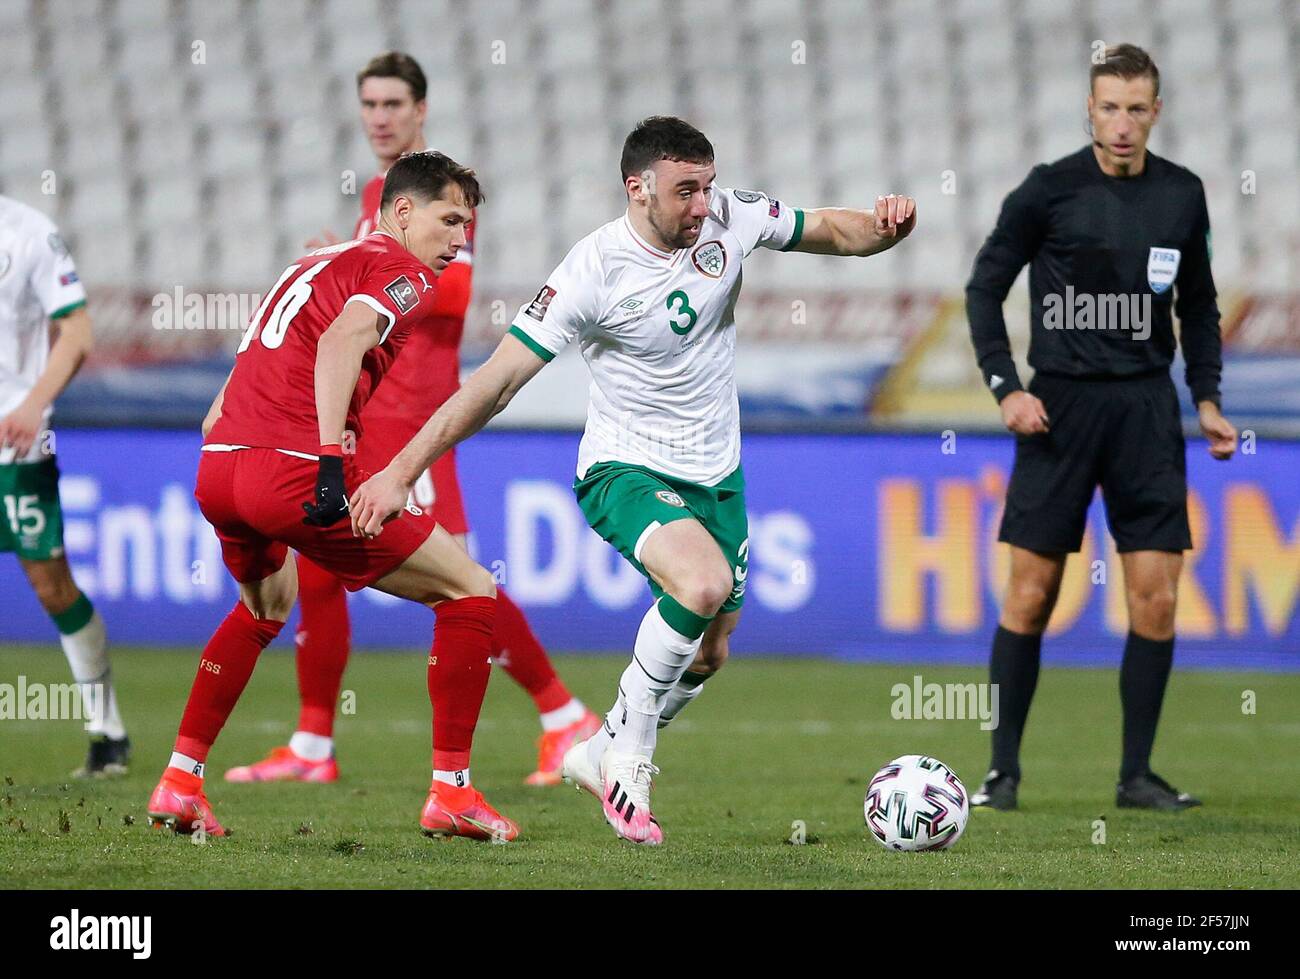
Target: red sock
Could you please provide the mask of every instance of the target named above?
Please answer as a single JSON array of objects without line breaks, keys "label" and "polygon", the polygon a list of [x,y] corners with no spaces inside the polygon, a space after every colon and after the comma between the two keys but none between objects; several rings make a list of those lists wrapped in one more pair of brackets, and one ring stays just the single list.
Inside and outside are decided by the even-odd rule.
[{"label": "red sock", "polygon": [[487,597],[468,597],[463,599],[444,601],[437,606],[434,636],[427,673],[429,695],[433,710],[433,769],[445,771],[456,771],[468,767],[473,736],[490,674],[489,656],[497,601]]},{"label": "red sock", "polygon": [[492,639],[493,660],[504,668],[508,674],[528,692],[540,713],[556,710],[569,702],[571,695],[556,673],[544,649],[533,633],[523,612],[503,590],[498,589],[496,625]]},{"label": "red sock", "polygon": [[260,653],[281,630],[284,622],[256,619],[243,603],[239,602],[217,629],[206,646],[182,718],[174,750],[198,761],[205,761],[208,753],[242,693],[252,673]]},{"label": "red sock", "polygon": [[299,554],[298,560],[300,623],[296,637],[297,651],[296,662],[301,711],[296,730],[332,738],[337,702],[350,651],[350,625],[345,588],[339,578]]}]

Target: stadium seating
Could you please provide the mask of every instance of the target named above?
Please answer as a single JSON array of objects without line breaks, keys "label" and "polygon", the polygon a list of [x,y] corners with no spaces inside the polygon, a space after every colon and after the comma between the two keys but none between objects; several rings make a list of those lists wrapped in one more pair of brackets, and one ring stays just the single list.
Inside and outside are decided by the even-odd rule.
[{"label": "stadium seating", "polygon": [[[90,284],[155,292],[182,280],[198,288],[253,289],[263,286],[273,266],[325,226],[344,234],[356,219],[357,198],[339,190],[346,170],[363,184],[374,164],[357,126],[353,75],[370,54],[394,45],[420,56],[433,83],[427,131],[433,143],[477,166],[487,187],[477,260],[480,296],[519,295],[540,280],[574,240],[621,206],[616,160],[620,137],[637,117],[656,111],[681,111],[715,139],[723,182],[758,185],[791,203],[866,203],[879,191],[909,192],[920,199],[925,230],[913,246],[865,269],[824,262],[758,263],[773,288],[830,289],[850,285],[959,290],[1002,199],[1035,162],[1071,151],[1085,140],[1084,76],[1093,39],[1148,43],[1164,74],[1165,112],[1152,147],[1197,170],[1208,185],[1220,284],[1246,290],[1300,289],[1297,172],[1300,168],[1300,16],[1295,3],[1104,0],[1078,5],[972,0],[869,4],[853,0],[723,0],[705,5],[593,0],[450,2],[307,2],[175,4],[162,0],[61,4],[34,1],[0,5],[0,191],[35,203],[62,224]],[[1257,175],[1258,200],[1242,196],[1243,170]],[[45,170],[57,174],[57,193],[41,193]],[[956,179],[955,195],[940,191],[947,171]]]}]

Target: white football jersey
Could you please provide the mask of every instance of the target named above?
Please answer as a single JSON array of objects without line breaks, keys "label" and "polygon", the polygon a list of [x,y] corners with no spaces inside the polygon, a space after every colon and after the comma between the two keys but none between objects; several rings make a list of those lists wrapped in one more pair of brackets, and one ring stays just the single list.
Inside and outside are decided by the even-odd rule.
[{"label": "white football jersey", "polygon": [[[32,389],[46,367],[50,346],[49,321],[67,314],[85,304],[86,296],[70,254],[52,221],[38,211],[9,197],[0,196],[0,417],[14,410]],[[0,455],[0,464],[14,460]],[[39,438],[32,452],[40,452]]]},{"label": "white football jersey", "polygon": [[739,405],[735,380],[735,306],[741,286],[741,261],[757,246],[787,250],[799,242],[804,214],[760,193],[712,188],[709,210],[696,245],[668,253],[650,245],[634,230],[627,214],[604,225],[574,245],[533,301],[521,307],[509,331],[548,362],[576,336],[592,377],[587,423],[577,459],[579,479],[597,462],[615,461],[637,465],[702,485],[715,485],[736,469],[740,461]]}]

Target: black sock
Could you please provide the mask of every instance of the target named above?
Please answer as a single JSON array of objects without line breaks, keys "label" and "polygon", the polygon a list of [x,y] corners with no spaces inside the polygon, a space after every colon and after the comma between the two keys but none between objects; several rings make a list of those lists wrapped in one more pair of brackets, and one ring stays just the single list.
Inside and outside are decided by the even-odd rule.
[{"label": "black sock", "polygon": [[1164,695],[1172,664],[1174,640],[1151,640],[1130,631],[1125,645],[1120,675],[1120,687],[1123,716],[1123,753],[1120,780],[1124,781],[1150,772],[1149,763]]},{"label": "black sock", "polygon": [[1042,636],[1015,633],[999,625],[994,636],[990,666],[990,682],[998,685],[998,725],[993,732],[993,754],[990,768],[1020,779],[1019,752],[1021,739],[1038,679]]}]

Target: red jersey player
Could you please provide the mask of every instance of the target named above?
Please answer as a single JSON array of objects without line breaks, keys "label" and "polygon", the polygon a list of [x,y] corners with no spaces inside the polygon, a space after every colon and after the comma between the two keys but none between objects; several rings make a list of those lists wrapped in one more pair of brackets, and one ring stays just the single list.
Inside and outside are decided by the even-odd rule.
[{"label": "red jersey player", "polygon": [[[332,738],[336,706],[349,653],[350,627],[344,584],[302,554],[298,558],[300,621],[297,662],[301,714],[289,745],[274,748],[265,760],[226,771],[226,780],[241,782],[294,780],[327,783],[339,777]],[[466,244],[439,277],[430,312],[432,328],[412,334],[404,351],[360,416],[367,436],[358,445],[358,462],[366,471],[379,472],[459,386],[459,349],[471,288],[474,224],[466,226]],[[531,695],[543,723],[536,769],[525,781],[535,785],[557,785],[564,751],[595,732],[601,719],[568,693],[520,609],[499,589],[491,658]],[[427,79],[411,56],[391,51],[373,58],[357,76],[358,92],[367,137],[383,172],[403,153],[423,150]],[[417,484],[412,503],[431,512],[439,525],[463,545],[468,528],[452,452],[438,460]],[[382,172],[365,185],[354,237],[363,238],[376,226],[385,178]],[[442,676],[433,695],[446,713],[465,703],[456,680]]]},{"label": "red jersey player", "polygon": [[[266,294],[241,343],[234,367],[209,414],[194,496],[220,540],[224,561],[238,584],[240,599],[203,651],[169,764],[148,803],[150,824],[225,836],[204,795],[203,778],[207,755],[250,677],[260,652],[278,634],[296,599],[298,575],[286,552],[291,547],[355,591],[367,586],[432,607],[437,617],[427,674],[435,710],[433,782],[419,822],[426,833],[512,840],[518,828],[486,803],[469,779],[469,747],[486,683],[496,606],[494,581],[432,517],[410,509],[372,535],[354,536],[347,516],[347,491],[367,476],[361,460],[344,449],[368,442],[361,411],[404,347],[436,329],[431,281],[455,259],[480,196],[476,175],[438,152],[420,152],[397,160],[385,181],[377,232],[363,239],[318,250],[290,265]],[[473,678],[456,684],[460,701],[449,708],[434,692],[446,673]]]}]

